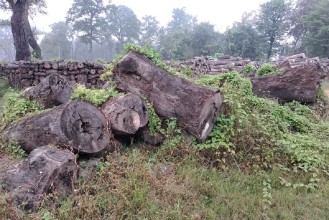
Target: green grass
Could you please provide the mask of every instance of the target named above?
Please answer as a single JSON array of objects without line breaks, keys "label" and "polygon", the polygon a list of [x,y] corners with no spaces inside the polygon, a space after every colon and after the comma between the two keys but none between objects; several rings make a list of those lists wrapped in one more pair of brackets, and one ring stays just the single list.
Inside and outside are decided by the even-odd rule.
[{"label": "green grass", "polygon": [[[180,219],[263,219],[267,218],[274,219],[326,219],[329,213],[329,201],[327,197],[329,190],[329,181],[324,182],[316,192],[310,192],[303,188],[292,189],[283,185],[278,181],[274,181],[287,174],[279,170],[268,172],[247,173],[234,169],[227,172],[220,172],[215,169],[210,169],[198,163],[198,153],[191,148],[184,147],[174,148],[166,148],[154,151],[141,146],[138,148],[131,148],[120,154],[114,153],[108,156],[107,162],[100,164],[90,180],[81,180],[76,186],[75,193],[67,198],[54,198],[52,194],[46,198],[45,203],[37,213],[22,213],[12,212],[12,208],[5,201],[5,195],[0,195],[0,219],[8,218],[37,219]],[[172,173],[162,174],[155,169],[160,164],[169,164],[173,169]],[[271,180],[269,192],[271,196],[270,205],[264,194],[264,180]],[[291,178],[303,178],[303,175]]]}]

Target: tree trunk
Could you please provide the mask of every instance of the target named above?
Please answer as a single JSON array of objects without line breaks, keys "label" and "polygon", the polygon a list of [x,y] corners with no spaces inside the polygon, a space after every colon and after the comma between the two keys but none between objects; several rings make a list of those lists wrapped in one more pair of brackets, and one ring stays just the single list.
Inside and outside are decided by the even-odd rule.
[{"label": "tree trunk", "polygon": [[118,62],[113,71],[113,77],[118,89],[126,92],[130,92],[136,94],[146,97],[149,102],[152,103],[155,110],[158,115],[165,118],[176,118],[178,125],[185,129],[194,135],[200,140],[206,139],[213,127],[217,117],[220,112],[220,108],[223,100],[221,95],[218,90],[213,89],[197,85],[185,79],[176,76],[158,67],[149,59],[145,56],[137,52],[129,52]]},{"label": "tree trunk", "polygon": [[68,102],[73,92],[73,88],[72,87],[67,81],[65,78],[57,74],[51,74],[44,79],[37,85],[33,87],[28,88],[24,91],[24,95],[28,97],[28,98],[36,101],[43,105],[47,108],[51,108],[65,103]]},{"label": "tree trunk", "polygon": [[84,153],[86,154],[99,152],[109,145],[110,139],[110,135],[105,117],[95,106],[83,101],[77,100],[57,107],[49,111],[46,111],[28,118],[23,119],[15,123],[10,124],[4,131],[2,135],[6,141],[16,140],[21,147],[28,152],[30,152],[38,147],[51,144],[56,145],[61,147],[68,146],[72,147],[77,153]]},{"label": "tree trunk", "polygon": [[137,95],[133,94],[129,94],[124,96],[119,97],[111,98],[105,103],[104,103],[102,107],[102,111],[108,120],[112,130],[114,134],[121,135],[129,135],[133,134],[140,128],[144,127],[148,122],[149,118],[146,103]]},{"label": "tree trunk", "polygon": [[52,192],[66,197],[73,189],[74,182],[77,180],[78,174],[78,167],[76,163],[76,156],[70,151],[63,151],[50,146],[41,147],[32,151],[28,158],[17,164],[13,169],[6,171],[4,179],[4,189],[9,192],[13,193],[14,204],[23,209],[34,210],[39,207],[45,194]]},{"label": "tree trunk", "polygon": [[36,40],[32,31],[29,21],[28,20],[24,23],[26,23],[26,25],[28,36],[28,40],[29,44],[32,48],[35,53],[36,59],[38,59],[42,60],[41,49]]},{"label": "tree trunk", "polygon": [[29,5],[27,1],[17,1],[16,3],[12,3],[11,5],[13,14],[12,13],[11,21],[11,25],[14,42],[14,44],[16,51],[16,61],[23,60],[31,60],[31,54],[29,48],[28,35],[29,35],[28,31],[26,27],[27,26],[26,21],[28,21],[28,13]]},{"label": "tree trunk", "polygon": [[23,60],[31,60],[31,54],[29,46],[33,48],[37,59],[42,59],[40,47],[35,39],[29,22],[28,17],[29,6],[30,2],[26,0],[15,1],[11,0],[7,0],[10,4],[12,10],[11,25],[14,40],[14,44],[16,51],[16,61]]},{"label": "tree trunk", "polygon": [[281,74],[267,75],[259,77],[255,77],[251,79],[253,86],[253,91],[255,95],[263,97],[267,97],[276,98],[282,103],[294,101],[298,101],[303,103],[307,103],[311,104],[316,102],[316,98],[321,80],[329,74],[321,68],[320,64],[314,61],[310,62],[291,68],[289,61],[289,59],[279,66],[282,72]]}]

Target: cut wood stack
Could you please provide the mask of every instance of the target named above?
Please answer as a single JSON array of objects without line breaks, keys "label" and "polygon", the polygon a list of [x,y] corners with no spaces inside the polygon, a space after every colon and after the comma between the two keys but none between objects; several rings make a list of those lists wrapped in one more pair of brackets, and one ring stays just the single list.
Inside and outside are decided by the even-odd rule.
[{"label": "cut wood stack", "polygon": [[178,62],[178,63],[173,62],[169,62],[168,64],[173,67],[177,68],[178,72],[184,72],[188,67],[192,72],[193,76],[200,76],[208,74],[211,75],[215,75],[221,73],[227,72],[234,71],[234,70],[240,72],[244,69],[245,66],[251,63],[250,59],[243,59],[240,57],[235,57],[224,55],[226,56],[221,56],[216,60],[212,60],[207,57],[204,56],[200,57],[196,57],[190,60]]},{"label": "cut wood stack", "polygon": [[251,62],[250,59],[243,59],[240,57],[235,57],[224,55],[226,56],[220,56],[217,61],[213,61],[212,66],[210,72],[207,73],[210,74],[215,74],[233,71],[235,70],[236,71],[241,72],[244,68],[247,65]]}]

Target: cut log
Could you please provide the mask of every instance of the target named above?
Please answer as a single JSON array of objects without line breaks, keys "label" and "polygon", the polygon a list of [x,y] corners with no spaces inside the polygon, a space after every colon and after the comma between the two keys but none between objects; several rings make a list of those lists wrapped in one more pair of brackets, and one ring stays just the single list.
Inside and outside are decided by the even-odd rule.
[{"label": "cut log", "polygon": [[108,120],[112,130],[114,134],[122,134],[126,135],[133,134],[140,128],[145,126],[148,122],[149,117],[146,104],[139,95],[132,94],[127,95],[118,97],[114,97],[110,98],[107,102],[102,105],[102,111]]},{"label": "cut log", "polygon": [[290,102],[295,100],[304,103],[311,104],[316,102],[316,98],[320,84],[322,79],[326,77],[328,73],[326,73],[319,63],[315,62],[311,63],[306,63],[302,65],[291,68],[288,60],[279,65],[279,69],[283,72],[280,74],[271,75],[267,75],[260,77],[255,77],[251,79],[253,86],[253,93],[258,96],[262,97],[277,98],[280,103]]},{"label": "cut log", "polygon": [[76,163],[76,156],[71,152],[67,150],[63,151],[50,146],[44,146],[32,151],[28,158],[17,164],[13,169],[9,170],[5,173],[4,189],[12,194],[15,205],[21,208],[30,210],[38,208],[43,198],[46,193],[55,192],[60,195],[65,196],[69,194],[73,189],[74,182],[76,181],[78,172],[78,167]]},{"label": "cut log", "polygon": [[11,124],[5,129],[2,135],[6,141],[16,140],[21,147],[28,152],[29,152],[40,146],[43,146],[51,144],[61,146],[68,146],[73,148],[78,153],[83,153],[85,154],[98,152],[104,149],[109,144],[110,136],[106,119],[102,112],[92,105],[86,102],[78,100],[68,103],[57,107],[49,111],[44,112]]},{"label": "cut log", "polygon": [[134,93],[146,97],[148,101],[152,103],[155,110],[158,115],[165,118],[176,118],[179,126],[185,129],[195,136],[200,140],[206,139],[213,127],[220,109],[223,99],[218,90],[213,89],[206,87],[197,85],[185,79],[176,76],[158,67],[149,59],[145,56],[137,52],[129,52],[115,65],[113,72],[113,78],[119,90]]},{"label": "cut log", "polygon": [[60,105],[67,102],[70,98],[72,93],[73,93],[73,89],[70,85],[65,78],[57,74],[52,74],[45,78],[36,86],[28,88],[24,91],[24,95],[30,99],[34,100],[40,103],[46,107],[47,108],[49,108]]}]

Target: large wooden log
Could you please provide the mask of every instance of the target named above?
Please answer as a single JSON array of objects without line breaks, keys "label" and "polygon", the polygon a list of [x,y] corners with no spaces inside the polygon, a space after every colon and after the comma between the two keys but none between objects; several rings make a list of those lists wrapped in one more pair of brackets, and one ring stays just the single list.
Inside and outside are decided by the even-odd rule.
[{"label": "large wooden log", "polygon": [[328,73],[326,73],[319,63],[315,62],[309,63],[305,63],[304,65],[300,65],[293,68],[290,65],[289,61],[287,60],[278,67],[282,72],[281,74],[267,75],[260,77],[255,77],[251,79],[253,86],[253,91],[255,95],[263,97],[276,98],[282,103],[294,101],[311,104],[316,102],[316,98],[320,84],[322,79],[326,77]]},{"label": "large wooden log", "polygon": [[113,71],[113,78],[116,83],[118,89],[127,92],[138,94],[145,97],[152,103],[155,110],[158,115],[165,118],[176,118],[179,126],[185,129],[195,136],[200,140],[206,139],[212,129],[218,114],[223,100],[221,95],[218,90],[213,89],[206,87],[197,85],[185,79],[176,76],[158,67],[149,59],[145,56],[137,52],[129,52],[118,62]]},{"label": "large wooden log", "polygon": [[24,95],[28,97],[30,99],[35,100],[43,105],[47,108],[50,108],[67,102],[70,98],[72,93],[73,93],[73,89],[71,85],[69,84],[65,78],[57,74],[51,74],[45,78],[37,85],[33,87],[28,88],[24,91]]},{"label": "large wooden log", "polygon": [[110,135],[106,119],[102,112],[92,105],[86,102],[78,100],[67,103],[53,109],[13,123],[8,126],[5,129],[2,135],[6,141],[17,141],[20,146],[25,150],[29,152],[40,146],[52,144],[60,146],[70,146],[78,153],[95,153],[100,151],[109,145],[110,139]]},{"label": "large wooden log", "polygon": [[12,194],[14,204],[23,209],[34,209],[38,208],[46,193],[56,192],[59,195],[65,196],[73,190],[73,186],[78,174],[78,167],[76,163],[76,156],[71,152],[67,150],[63,151],[50,146],[40,147],[40,148],[33,150],[28,157],[28,158],[22,161],[4,174],[4,189]]},{"label": "large wooden log", "polygon": [[109,123],[114,134],[121,134],[128,135],[133,134],[140,128],[144,127],[148,122],[148,118],[149,118],[146,104],[140,96],[133,94],[129,94],[123,96],[110,98],[107,102],[102,105],[102,111],[110,123]]}]

